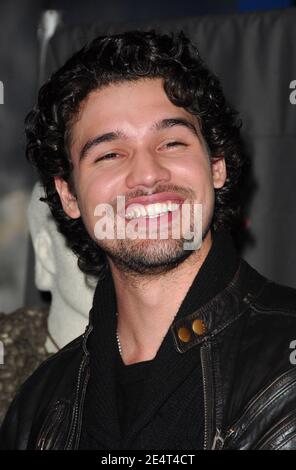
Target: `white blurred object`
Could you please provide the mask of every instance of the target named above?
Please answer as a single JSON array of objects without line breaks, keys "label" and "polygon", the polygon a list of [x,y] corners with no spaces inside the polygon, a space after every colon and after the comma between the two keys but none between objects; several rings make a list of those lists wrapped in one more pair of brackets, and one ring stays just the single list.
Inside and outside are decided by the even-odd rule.
[{"label": "white blurred object", "polygon": [[44,77],[44,68],[45,64],[48,45],[49,41],[56,31],[58,27],[62,24],[62,16],[60,11],[56,10],[45,10],[42,14],[39,23],[37,33],[38,38],[39,42],[39,61],[38,82],[40,86],[45,78],[46,79],[48,77]]},{"label": "white blurred object", "polygon": [[[28,210],[28,219],[35,255],[35,282],[38,289],[44,291],[50,291],[52,295],[52,300],[49,314],[48,327],[50,334],[60,349],[65,345],[83,333],[88,322],[88,317],[93,298],[96,279],[87,277],[82,273],[77,264],[77,258],[67,246],[64,236],[59,233],[55,222],[46,203],[38,200],[45,195],[41,186],[38,182],[34,188]],[[49,338],[46,346],[49,353],[57,351],[54,345]]]},{"label": "white blurred object", "polygon": [[43,39],[48,42],[55,32],[58,25],[60,24],[61,20],[61,14],[59,11],[55,10],[46,10],[42,13],[40,22],[38,28],[38,35],[40,39]]}]

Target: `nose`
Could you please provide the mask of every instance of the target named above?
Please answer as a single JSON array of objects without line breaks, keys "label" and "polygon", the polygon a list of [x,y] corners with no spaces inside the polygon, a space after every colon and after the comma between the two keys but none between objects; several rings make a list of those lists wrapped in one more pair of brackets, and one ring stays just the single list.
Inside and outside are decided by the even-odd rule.
[{"label": "nose", "polygon": [[138,186],[149,187],[153,187],[162,182],[168,182],[171,178],[171,174],[168,168],[165,167],[156,159],[160,157],[149,151],[143,153],[143,150],[141,154],[135,155],[128,174],[126,178],[126,184],[129,189],[133,189]]}]

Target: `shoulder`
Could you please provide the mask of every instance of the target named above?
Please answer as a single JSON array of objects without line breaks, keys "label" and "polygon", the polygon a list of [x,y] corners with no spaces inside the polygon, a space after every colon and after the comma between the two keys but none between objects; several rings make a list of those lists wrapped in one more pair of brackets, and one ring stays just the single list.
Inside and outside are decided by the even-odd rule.
[{"label": "shoulder", "polygon": [[[290,287],[278,284],[263,276],[245,262],[244,267],[247,279],[246,283],[254,289],[255,295],[251,297],[244,315],[240,317],[242,320],[237,322],[237,334],[240,338],[238,349],[243,355],[243,360],[246,366],[251,369],[253,378],[256,374],[261,378],[274,378],[277,374],[279,375],[290,369],[294,364],[292,360],[293,348],[296,338],[296,290]],[[253,288],[255,284],[257,289]]]},{"label": "shoulder", "polygon": [[58,382],[64,387],[66,381],[71,381],[73,374],[76,376],[77,369],[81,361],[83,353],[82,344],[83,338],[81,335],[59,351],[51,356],[43,362],[40,365],[22,386],[20,390],[24,390],[38,384],[43,384],[47,389],[59,387]]},{"label": "shoulder", "polygon": [[[278,284],[264,277],[244,261],[243,267],[244,277],[244,289],[242,294],[253,292],[246,303],[247,307],[232,325],[227,334],[219,344],[220,353],[223,361],[220,359],[222,377],[232,376],[234,381],[231,389],[234,401],[229,410],[229,424],[237,419],[245,410],[250,409],[250,403],[263,403],[262,411],[270,405],[270,417],[279,408],[279,419],[283,418],[282,411],[285,406],[287,410],[295,409],[296,397],[296,379],[294,353],[296,337],[296,289]],[[274,400],[269,394],[274,391]],[[229,348],[233,348],[233,353],[229,354]],[[263,415],[257,414],[262,419]],[[267,424],[267,418],[263,419]],[[225,388],[227,394],[229,390]],[[269,416],[268,412],[265,416]]]},{"label": "shoulder", "polygon": [[269,312],[274,314],[278,313],[284,316],[291,316],[296,318],[296,289],[284,285],[278,284],[266,278],[266,282],[262,291],[254,303],[255,307],[259,310]]},{"label": "shoulder", "polygon": [[73,398],[80,365],[83,357],[82,338],[81,336],[70,343],[61,350],[44,361],[19,389],[7,413],[2,427],[0,433],[0,449],[23,449],[27,448],[30,437],[35,424],[42,422],[46,413],[51,404],[57,401],[61,401],[70,402]]},{"label": "shoulder", "polygon": [[247,262],[243,259],[241,259],[240,268],[239,285],[238,289],[240,293],[251,307],[259,312],[259,310],[263,312],[277,314],[275,313],[282,314],[287,316],[291,315],[292,317],[296,315],[296,288],[291,287],[277,283],[261,274]]},{"label": "shoulder", "polygon": [[245,365],[252,373],[254,384],[256,383],[254,376],[267,383],[269,380],[273,380],[294,366],[293,359],[293,348],[296,338],[296,289],[286,286],[278,284],[264,277],[258,273],[252,267],[247,266],[251,278],[260,278],[260,288],[255,297],[251,300],[244,319],[240,324],[241,329],[240,344],[240,351],[243,351],[243,360]]}]

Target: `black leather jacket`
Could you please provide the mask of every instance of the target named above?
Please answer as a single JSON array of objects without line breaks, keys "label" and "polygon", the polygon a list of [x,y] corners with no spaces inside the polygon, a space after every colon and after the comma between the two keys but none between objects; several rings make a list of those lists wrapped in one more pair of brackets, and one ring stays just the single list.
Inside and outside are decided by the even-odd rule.
[{"label": "black leather jacket", "polygon": [[[181,352],[201,344],[201,357],[203,373],[205,413],[204,449],[296,449],[296,367],[290,359],[292,355],[291,344],[296,338],[296,290],[270,282],[260,275],[244,261],[241,261],[238,271],[230,284],[212,300],[192,314],[173,323],[171,329],[177,349]],[[77,449],[79,445],[84,401],[89,375],[89,354],[87,346],[92,327],[91,321],[84,334],[41,365],[21,388],[8,412],[0,433],[0,449]],[[201,335],[193,333],[192,326],[195,319],[201,319],[205,328]],[[191,331],[190,339],[182,342],[178,333],[181,326]]]}]

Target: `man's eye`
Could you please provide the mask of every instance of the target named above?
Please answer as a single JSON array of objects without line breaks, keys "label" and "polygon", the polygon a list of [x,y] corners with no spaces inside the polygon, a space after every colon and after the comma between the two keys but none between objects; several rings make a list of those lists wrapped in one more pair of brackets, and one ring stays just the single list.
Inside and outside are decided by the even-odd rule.
[{"label": "man's eye", "polygon": [[179,145],[184,146],[185,146],[187,145],[183,143],[178,141],[172,141],[174,142],[170,142],[165,145],[167,147],[172,148],[170,147],[181,146]]},{"label": "man's eye", "polygon": [[110,153],[108,154],[107,154],[101,157],[96,159],[95,162],[102,161],[100,160],[105,160],[112,159],[118,155],[117,153]]}]

